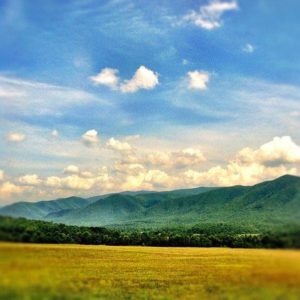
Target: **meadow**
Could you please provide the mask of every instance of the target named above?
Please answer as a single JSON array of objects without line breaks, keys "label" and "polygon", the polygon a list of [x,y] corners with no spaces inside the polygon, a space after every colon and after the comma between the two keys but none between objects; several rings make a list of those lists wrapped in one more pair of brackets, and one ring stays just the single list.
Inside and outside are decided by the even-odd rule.
[{"label": "meadow", "polygon": [[119,246],[52,245],[31,244],[0,243],[0,264],[1,268],[0,287],[0,299],[7,299],[300,299],[300,251],[286,250],[238,249],[220,248],[178,248]]}]

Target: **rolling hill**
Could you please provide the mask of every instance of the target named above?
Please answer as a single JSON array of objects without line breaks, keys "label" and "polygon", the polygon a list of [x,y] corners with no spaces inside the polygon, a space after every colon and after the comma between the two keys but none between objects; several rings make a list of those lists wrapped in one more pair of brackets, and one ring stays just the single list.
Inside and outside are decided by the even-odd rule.
[{"label": "rolling hill", "polygon": [[47,201],[35,203],[17,203],[0,209],[0,215],[19,216],[34,219],[39,219],[75,225],[99,226],[156,227],[169,227],[181,225],[193,225],[201,223],[218,223],[222,222],[231,223],[262,225],[274,225],[300,223],[300,177],[286,175],[277,179],[252,186],[238,186],[219,188],[201,188],[163,192],[146,192],[132,193],[128,192],[97,197],[93,197],[92,201],[74,197],[52,201]]}]

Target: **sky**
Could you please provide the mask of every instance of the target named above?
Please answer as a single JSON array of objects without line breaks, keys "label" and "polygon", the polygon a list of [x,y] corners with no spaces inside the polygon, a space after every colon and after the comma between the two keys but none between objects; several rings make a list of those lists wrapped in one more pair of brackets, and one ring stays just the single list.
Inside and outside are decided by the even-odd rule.
[{"label": "sky", "polygon": [[79,0],[70,1],[48,0],[0,0],[0,206],[18,201],[35,201],[76,195],[85,197],[128,190],[166,190],[204,186],[250,185],[286,174],[300,175],[300,73],[299,4],[297,0],[184,0],[147,1],[143,0]]}]

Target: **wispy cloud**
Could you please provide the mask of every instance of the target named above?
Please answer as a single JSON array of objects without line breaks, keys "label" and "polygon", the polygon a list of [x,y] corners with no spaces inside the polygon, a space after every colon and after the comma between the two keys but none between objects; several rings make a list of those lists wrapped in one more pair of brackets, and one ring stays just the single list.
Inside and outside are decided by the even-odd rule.
[{"label": "wispy cloud", "polygon": [[252,44],[248,43],[242,48],[243,52],[251,54],[252,53],[255,51],[255,48]]},{"label": "wispy cloud", "polygon": [[222,26],[223,22],[222,17],[225,12],[237,10],[238,9],[238,5],[236,1],[224,1],[212,0],[206,5],[200,6],[199,11],[193,10],[187,14],[183,17],[182,21],[187,22],[193,23],[193,24],[206,30],[212,30]]},{"label": "wispy cloud", "polygon": [[29,81],[10,77],[0,76],[0,102],[2,107],[0,115],[5,113],[6,116],[10,114],[14,115],[21,115],[40,116],[45,115],[52,116],[62,115],[65,109],[78,105],[84,105],[93,102],[101,103],[103,105],[109,105],[109,103],[88,92],[83,90],[53,85],[35,81]]},{"label": "wispy cloud", "polygon": [[26,135],[22,133],[16,132],[12,132],[7,135],[7,140],[10,142],[16,142],[16,143],[24,141],[26,139]]}]

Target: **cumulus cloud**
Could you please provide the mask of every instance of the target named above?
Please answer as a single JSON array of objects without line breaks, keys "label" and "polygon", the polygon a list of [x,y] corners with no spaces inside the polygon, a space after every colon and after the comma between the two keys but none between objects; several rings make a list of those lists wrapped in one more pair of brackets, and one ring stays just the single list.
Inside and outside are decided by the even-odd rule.
[{"label": "cumulus cloud", "polygon": [[31,185],[29,186],[34,185],[32,186],[41,184],[42,181],[37,174],[28,174],[26,175],[25,175],[21,177],[19,177],[18,182],[25,185]]},{"label": "cumulus cloud", "polygon": [[148,89],[146,90],[153,89],[159,82],[158,75],[159,74],[155,72],[142,65],[136,71],[132,78],[128,80],[121,80],[118,76],[118,69],[106,68],[102,69],[98,75],[89,77],[95,84],[100,85],[104,85],[114,90],[118,90],[124,93],[132,93],[136,92],[141,89]]},{"label": "cumulus cloud", "polygon": [[212,0],[206,5],[200,6],[199,11],[192,10],[192,11],[183,17],[183,21],[192,23],[197,26],[207,30],[212,30],[222,26],[223,22],[222,21],[222,17],[225,12],[229,11],[233,11],[238,9],[238,5],[236,1],[224,1]]},{"label": "cumulus cloud", "polygon": [[82,171],[81,173],[80,171],[80,176],[84,178],[92,178],[93,177],[93,173],[89,171]]},{"label": "cumulus cloud", "polygon": [[123,142],[116,139],[112,137],[107,141],[106,146],[110,149],[119,152],[131,152],[133,149],[131,145],[127,142]]},{"label": "cumulus cloud", "polygon": [[6,199],[8,199],[15,195],[20,194],[25,190],[22,187],[15,184],[9,181],[6,181],[0,185],[0,195],[2,199],[6,201]]},{"label": "cumulus cloud", "polygon": [[139,174],[140,172],[144,172],[146,169],[143,164],[139,163],[130,163],[122,161],[119,161],[114,164],[113,171],[116,173],[121,174],[134,175],[134,176]]},{"label": "cumulus cloud", "polygon": [[256,162],[261,163],[267,165],[278,165],[288,163],[300,163],[300,146],[294,143],[290,136],[284,136],[282,137],[274,137],[272,141],[264,144],[258,149],[254,150],[250,148],[245,148],[241,150],[238,154],[238,159],[243,162]]},{"label": "cumulus cloud", "polygon": [[49,187],[59,187],[60,185],[60,178],[56,176],[52,176],[48,177],[45,181],[45,185]]},{"label": "cumulus cloud", "polygon": [[26,135],[21,133],[15,132],[11,132],[13,133],[9,133],[7,136],[7,140],[11,142],[21,142],[25,140],[26,139]]},{"label": "cumulus cloud", "polygon": [[61,179],[61,181],[62,185],[66,188],[77,190],[89,190],[94,185],[95,181],[93,178],[83,178],[76,175],[72,175]]},{"label": "cumulus cloud", "polygon": [[163,187],[168,187],[170,184],[170,177],[166,172],[156,169],[152,170],[149,170],[145,175],[145,182],[149,183],[154,187],[158,188]]},{"label": "cumulus cloud", "polygon": [[68,165],[68,166],[64,168],[64,173],[67,174],[79,174],[80,172],[80,170],[78,166],[72,165]]},{"label": "cumulus cloud", "polygon": [[159,82],[158,78],[158,74],[149,69],[148,69],[144,66],[140,66],[137,70],[134,75],[130,80],[126,80],[121,84],[120,89],[122,92],[127,93],[133,93],[139,90],[140,89],[153,89]]},{"label": "cumulus cloud", "polygon": [[207,171],[203,172],[199,172],[194,170],[189,170],[185,172],[186,185],[201,186],[201,185],[224,186],[229,186],[242,184],[243,185],[252,185],[264,180],[271,179],[287,174],[297,174],[297,170],[294,168],[288,168],[284,166],[280,166],[272,168],[270,166],[269,168],[262,165],[256,163],[244,164],[240,164],[236,162],[232,161],[225,167],[217,166],[212,168]]},{"label": "cumulus cloud", "polygon": [[[100,188],[102,193],[109,190],[112,186],[112,181],[108,174],[108,170],[105,166],[95,173],[88,171],[84,171],[77,174],[71,174],[67,176],[62,177],[54,176],[50,176],[45,179],[43,183],[44,186],[55,190],[61,193],[64,191],[68,190],[89,191],[93,188]],[[115,184],[113,187],[115,188]]]},{"label": "cumulus cloud", "polygon": [[99,142],[99,138],[98,133],[95,129],[91,129],[91,130],[86,131],[81,137],[82,142],[88,147],[92,147],[97,145]]},{"label": "cumulus cloud", "polygon": [[146,155],[143,160],[145,164],[155,166],[159,166],[165,168],[173,168],[177,169],[184,168],[191,166],[196,167],[203,163],[206,159],[203,154],[199,149],[187,148],[180,151],[168,152],[153,152]]},{"label": "cumulus cloud", "polygon": [[196,71],[191,71],[187,73],[188,79],[188,88],[190,89],[201,90],[205,90],[207,89],[207,85],[210,79],[210,73],[204,71],[200,71],[194,70]]},{"label": "cumulus cloud", "polygon": [[99,85],[104,85],[109,87],[113,89],[117,89],[118,87],[119,81],[118,72],[120,72],[116,69],[108,68],[103,68],[98,74],[94,76],[91,76],[90,79],[94,84]]},{"label": "cumulus cloud", "polygon": [[248,43],[242,48],[243,52],[249,53],[249,54],[254,52],[255,51],[255,47],[251,44]]},{"label": "cumulus cloud", "polygon": [[196,166],[203,163],[206,159],[203,154],[199,149],[190,148],[186,148],[179,152],[173,152],[172,157],[174,161],[174,165],[178,168],[183,168],[192,165]]},{"label": "cumulus cloud", "polygon": [[228,186],[238,184],[250,185],[265,180],[274,178],[286,174],[297,174],[297,168],[293,166],[291,168],[288,164],[300,162],[300,146],[294,143],[288,135],[283,137],[276,137],[271,141],[262,145],[257,149],[245,148],[238,152],[234,158],[225,166],[215,166],[204,172],[200,172],[193,170],[187,170],[184,174],[188,184],[200,185],[204,184],[222,186]]},{"label": "cumulus cloud", "polygon": [[82,178],[82,177],[75,174],[72,174],[72,175],[64,177],[51,176],[46,179],[45,184],[46,186],[58,189],[62,189],[81,190],[87,190],[91,189],[95,182],[95,178]]},{"label": "cumulus cloud", "polygon": [[130,165],[131,170],[127,170],[130,172],[126,172],[126,175],[121,182],[121,186],[122,190],[139,190],[144,189],[151,190],[157,188],[166,188],[170,186],[172,182],[172,178],[165,172],[158,169],[153,169],[147,170],[142,166],[137,164],[135,165]]}]

